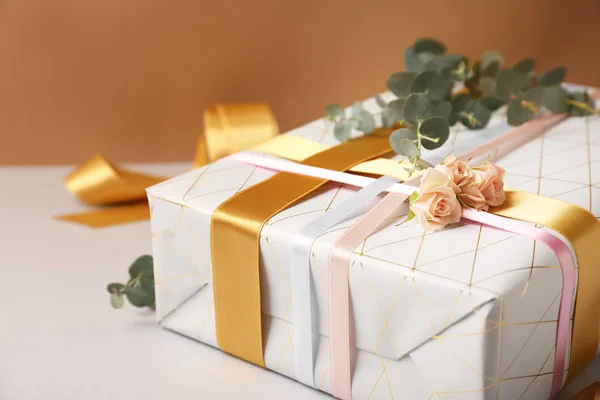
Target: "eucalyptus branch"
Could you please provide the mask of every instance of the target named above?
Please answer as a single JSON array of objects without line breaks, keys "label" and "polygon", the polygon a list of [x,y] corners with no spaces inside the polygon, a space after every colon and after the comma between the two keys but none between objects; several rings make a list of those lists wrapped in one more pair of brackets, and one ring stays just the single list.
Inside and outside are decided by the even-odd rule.
[{"label": "eucalyptus branch", "polygon": [[[502,113],[510,125],[517,126],[532,120],[543,110],[577,116],[600,113],[585,92],[569,93],[562,85],[566,75],[565,67],[557,67],[537,76],[534,59],[526,58],[511,67],[506,65],[503,55],[496,51],[485,51],[479,59],[471,61],[466,56],[455,53],[446,53],[446,46],[435,39],[425,38],[418,40],[403,53],[407,71],[394,73],[387,79],[387,87],[396,98],[388,102],[378,96],[374,97],[381,109],[380,113],[383,127],[390,128],[399,122],[403,126],[392,133],[390,140],[393,149],[398,153],[405,156],[416,165],[421,158],[421,150],[433,150],[443,145],[449,137],[449,127],[459,123],[468,129],[482,129],[486,127],[493,113],[504,106]],[[350,139],[353,128],[368,134],[375,129],[373,115],[365,110],[359,102],[352,107],[351,118],[346,118],[344,109],[338,105],[327,106],[327,114],[335,119],[334,133],[340,141]]]}]

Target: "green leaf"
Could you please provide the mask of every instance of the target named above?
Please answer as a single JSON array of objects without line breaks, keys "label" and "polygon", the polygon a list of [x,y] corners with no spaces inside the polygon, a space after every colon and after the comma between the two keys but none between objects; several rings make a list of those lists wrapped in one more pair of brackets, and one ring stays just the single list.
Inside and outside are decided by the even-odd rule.
[{"label": "green leaf", "polygon": [[439,116],[434,116],[424,120],[419,127],[419,132],[423,135],[435,140],[430,140],[426,138],[422,138],[421,145],[428,150],[432,150],[440,147],[447,141],[450,132],[449,127],[449,123],[447,119]]},{"label": "green leaf", "polygon": [[461,122],[469,129],[481,129],[485,127],[488,123],[491,117],[491,112],[482,102],[478,101],[474,101],[469,104],[464,111],[470,118],[463,116],[461,118]]},{"label": "green leaf", "polygon": [[552,86],[561,84],[564,80],[566,75],[566,68],[561,66],[548,71],[541,77],[540,82],[541,86]]},{"label": "green leaf", "polygon": [[358,101],[354,103],[351,109],[351,115],[355,117],[358,117],[364,109],[363,106],[362,102]]},{"label": "green leaf", "polygon": [[373,132],[375,128],[375,122],[374,118],[371,113],[365,110],[361,110],[358,115],[359,120],[358,121],[358,129],[364,133],[369,134]]},{"label": "green leaf", "polygon": [[452,105],[449,101],[445,100],[439,100],[434,103],[434,108],[432,114],[434,116],[439,116],[447,119],[450,115],[452,111]]},{"label": "green leaf", "polygon": [[493,96],[489,96],[481,100],[481,102],[486,108],[492,112],[494,112],[505,104],[507,104],[502,100],[497,97]]},{"label": "green leaf", "polygon": [[409,204],[411,204],[415,202],[419,198],[419,194],[417,190],[416,190],[410,195],[409,200]]},{"label": "green leaf", "polygon": [[513,98],[513,96],[517,94],[529,86],[529,80],[527,76],[519,72],[512,69],[502,69],[498,75],[496,85],[496,91],[499,98],[508,101]]},{"label": "green leaf", "polygon": [[442,55],[445,51],[445,46],[440,42],[434,39],[430,38],[421,38],[416,41],[414,45],[414,51],[417,55],[422,52],[427,52],[432,53],[436,55]]},{"label": "green leaf", "polygon": [[376,95],[375,98],[375,100],[379,107],[383,109],[384,108],[386,107],[387,103],[380,95]]},{"label": "green leaf", "polygon": [[417,55],[412,47],[407,47],[404,52],[404,61],[408,71],[412,73],[417,73],[423,70],[425,64],[423,60]]},{"label": "green leaf", "polygon": [[388,102],[387,108],[389,111],[389,116],[395,121],[402,121],[404,118],[404,109],[406,100],[404,99],[399,99],[401,98],[393,100],[389,104]]},{"label": "green leaf", "polygon": [[326,106],[326,112],[328,116],[333,117],[345,117],[345,111],[343,107],[341,105],[337,104],[331,104]]},{"label": "green leaf", "polygon": [[554,113],[564,113],[568,111],[569,105],[567,104],[568,94],[567,90],[558,85],[554,86],[546,87],[543,104],[547,109]]},{"label": "green leaf", "polygon": [[404,221],[400,222],[397,226],[404,224],[410,221],[416,217],[416,215],[411,208],[410,210],[409,208],[409,214],[408,212],[406,219],[405,217]]},{"label": "green leaf", "polygon": [[480,88],[486,96],[495,96],[496,94],[496,79],[492,77],[488,76],[483,76],[480,80]]},{"label": "green leaf", "polygon": [[495,60],[495,61],[490,62],[484,69],[482,74],[484,77],[488,77],[495,78],[498,74],[501,68],[501,62]]},{"label": "green leaf", "polygon": [[[411,157],[419,156],[420,153],[414,142],[417,138],[416,134],[407,128],[402,128],[393,132],[390,136],[390,144],[392,148],[396,153],[407,156]],[[406,144],[408,141],[412,146]]]},{"label": "green leaf", "polygon": [[531,120],[534,116],[533,111],[529,109],[522,106],[522,98],[517,98],[509,101],[507,109],[507,122],[512,126],[519,126]]},{"label": "green leaf", "polygon": [[423,93],[427,91],[432,81],[438,73],[435,71],[424,71],[416,76],[412,82],[410,88],[410,93]]},{"label": "green leaf", "polygon": [[149,277],[144,277],[140,279],[140,287],[152,301],[154,304],[155,298],[155,286],[154,279]]},{"label": "green leaf", "polygon": [[524,100],[529,101],[533,103],[537,106],[541,106],[543,102],[545,94],[545,87],[541,86],[537,86],[529,89],[524,93],[523,98]]},{"label": "green leaf", "polygon": [[120,283],[110,283],[107,287],[107,291],[112,294],[122,293],[124,288],[125,288],[125,285]]},{"label": "green leaf", "polygon": [[344,142],[351,138],[352,130],[352,125],[351,121],[345,119],[337,122],[334,126],[333,134],[339,142]]},{"label": "green leaf", "polygon": [[466,94],[459,94],[454,96],[452,100],[452,110],[450,115],[448,118],[450,125],[452,126],[457,123],[460,119],[460,113],[465,110],[470,102],[470,97]]},{"label": "green leaf", "polygon": [[526,58],[518,62],[513,68],[515,70],[521,73],[529,76],[533,74],[535,66],[535,64],[534,60],[530,58]]},{"label": "green leaf", "polygon": [[128,286],[125,292],[125,294],[131,304],[137,307],[146,307],[152,305],[154,302],[154,298],[148,293],[140,287],[136,287]]},{"label": "green leaf", "polygon": [[112,307],[116,309],[119,309],[123,307],[124,303],[124,296],[121,294],[117,293],[113,293],[110,297],[110,302]]},{"label": "green leaf", "polygon": [[496,62],[500,64],[500,67],[504,62],[504,58],[502,54],[500,52],[496,51],[487,51],[482,54],[481,61],[481,66],[484,71],[490,64]]},{"label": "green leaf", "polygon": [[398,72],[391,75],[387,81],[387,88],[394,94],[400,98],[404,98],[408,96],[411,92],[411,86],[415,78],[416,74],[411,72]]},{"label": "green leaf", "polygon": [[401,139],[397,142],[396,147],[398,154],[403,155],[411,159],[420,156],[420,152],[418,148],[414,142],[408,139]]},{"label": "green leaf", "polygon": [[433,105],[429,99],[426,94],[420,93],[413,93],[408,96],[404,108],[404,118],[409,122],[417,126],[419,120],[422,120],[431,115],[433,109]]},{"label": "green leaf", "polygon": [[[570,94],[569,99],[579,103],[583,103],[589,106],[590,108],[595,109],[595,102],[591,99],[586,91],[582,92],[575,92]],[[589,110],[585,110],[580,107],[575,106],[570,104],[569,111],[570,116],[584,116],[592,114]]]},{"label": "green leaf", "polygon": [[382,110],[381,115],[382,123],[385,128],[390,128],[394,125],[395,119],[391,116],[389,108],[388,109],[387,107]]},{"label": "green leaf", "polygon": [[432,99],[442,99],[448,94],[451,87],[451,81],[450,76],[444,75],[435,71],[424,71],[416,76],[412,83],[410,90],[411,93],[425,93]]},{"label": "green leaf", "polygon": [[148,255],[143,255],[134,261],[134,263],[130,266],[129,271],[130,277],[134,278],[138,276],[154,276],[153,267],[153,260],[152,256]]},{"label": "green leaf", "polygon": [[464,60],[464,56],[454,53],[449,54],[437,56],[430,60],[425,66],[425,70],[433,70],[438,72],[447,68],[451,70],[457,67],[460,62]]}]

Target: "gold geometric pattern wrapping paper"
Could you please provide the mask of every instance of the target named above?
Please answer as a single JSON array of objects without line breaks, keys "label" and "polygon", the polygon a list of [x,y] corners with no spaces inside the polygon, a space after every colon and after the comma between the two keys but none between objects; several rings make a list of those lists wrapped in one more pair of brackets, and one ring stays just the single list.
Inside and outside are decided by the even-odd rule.
[{"label": "gold geometric pattern wrapping paper", "polygon": [[[353,380],[353,399],[547,399],[553,371],[555,333],[562,274],[554,254],[536,241],[473,223],[463,224],[435,234],[424,234],[414,221],[398,226],[407,210],[402,207],[387,226],[364,241],[353,253],[349,272],[353,314],[356,321],[353,342],[356,346]],[[157,318],[164,327],[216,347],[209,236],[212,210],[240,190],[270,177],[274,173],[225,159],[167,181],[148,189],[151,206],[157,301]],[[506,170],[507,186],[575,203],[600,216],[600,120],[593,118],[571,118],[498,161]],[[272,217],[261,233],[261,281],[266,367],[294,379],[293,319],[289,264],[292,236],[303,226],[351,196],[355,190],[338,184],[328,184],[312,197]],[[319,310],[318,321],[320,335],[315,368],[315,383],[318,389],[331,392],[328,345],[326,260],[332,243],[358,218],[359,213],[321,235],[312,249],[311,268]],[[288,133],[331,145],[337,144],[330,131],[326,131],[323,121],[317,121]],[[454,128],[449,142],[458,147],[480,133]],[[499,129],[504,122],[496,115],[487,129]],[[445,146],[437,152],[449,153],[451,147]]]}]

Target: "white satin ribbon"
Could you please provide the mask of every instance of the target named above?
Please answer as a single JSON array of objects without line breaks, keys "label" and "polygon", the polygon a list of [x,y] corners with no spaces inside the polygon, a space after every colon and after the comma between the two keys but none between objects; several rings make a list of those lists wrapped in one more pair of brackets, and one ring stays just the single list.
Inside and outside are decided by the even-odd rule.
[{"label": "white satin ribbon", "polygon": [[304,226],[295,237],[292,247],[291,269],[294,323],[294,346],[296,377],[298,381],[308,386],[315,387],[314,378],[315,343],[318,336],[317,324],[315,320],[316,306],[312,292],[310,264],[312,246],[317,237],[328,229],[341,222],[371,199],[382,193],[388,188],[400,180],[384,176],[369,184],[343,203],[332,209],[322,216]]}]

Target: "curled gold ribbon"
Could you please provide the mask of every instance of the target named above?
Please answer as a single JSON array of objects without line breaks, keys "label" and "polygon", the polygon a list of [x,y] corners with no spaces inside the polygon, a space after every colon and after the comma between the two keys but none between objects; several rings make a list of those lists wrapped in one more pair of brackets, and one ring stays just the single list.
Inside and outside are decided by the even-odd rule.
[{"label": "curled gold ribbon", "polygon": [[[101,155],[95,155],[66,177],[65,182],[67,189],[85,204],[104,207],[87,212],[56,216],[57,219],[82,224],[94,228],[98,228],[148,219],[150,215],[145,189],[162,181],[166,178],[123,169],[113,165]],[[199,167],[228,155],[251,147],[273,138],[278,134],[277,122],[267,104],[220,104],[207,109],[204,114],[204,134],[199,136],[194,167]]]}]

